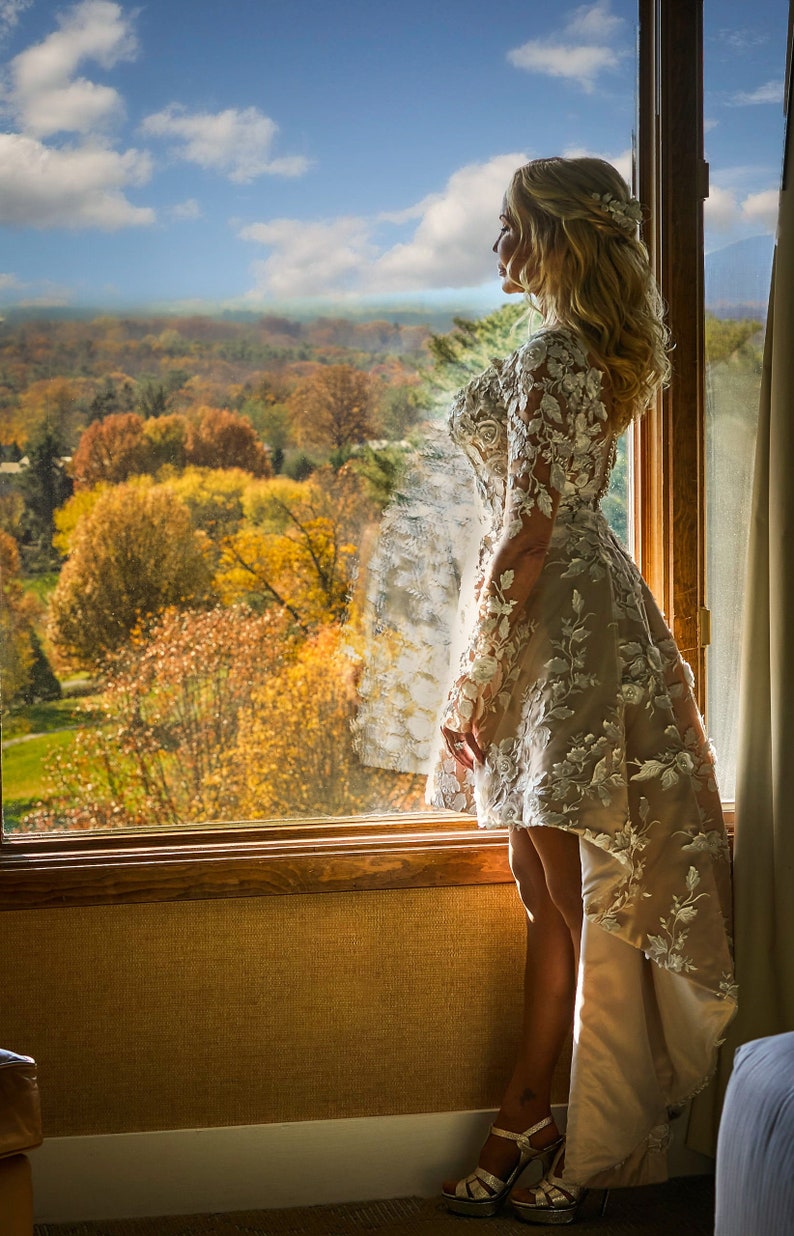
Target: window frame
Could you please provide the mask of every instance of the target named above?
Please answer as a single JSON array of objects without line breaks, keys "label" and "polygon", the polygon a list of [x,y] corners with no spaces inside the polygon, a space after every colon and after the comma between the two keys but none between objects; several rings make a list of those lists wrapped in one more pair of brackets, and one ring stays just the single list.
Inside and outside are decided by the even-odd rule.
[{"label": "window frame", "polygon": [[[707,192],[707,169],[703,156],[702,0],[638,0],[638,195],[650,210],[644,233],[666,304],[675,345],[672,383],[639,424],[634,435],[634,513],[638,562],[696,676],[697,698],[702,710],[705,699],[705,601],[703,199]],[[505,830],[480,830],[469,815],[420,814],[251,823],[109,834],[0,836],[0,910],[133,902],[157,902],[270,895],[511,883]]]}]

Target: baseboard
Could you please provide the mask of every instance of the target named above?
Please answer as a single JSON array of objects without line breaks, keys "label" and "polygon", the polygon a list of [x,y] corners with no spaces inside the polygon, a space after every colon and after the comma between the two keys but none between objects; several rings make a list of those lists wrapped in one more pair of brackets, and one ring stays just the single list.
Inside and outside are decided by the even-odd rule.
[{"label": "baseboard", "polygon": [[[31,1156],[37,1222],[61,1222],[266,1209],[438,1194],[440,1181],[474,1159],[494,1112],[480,1111],[374,1117],[267,1125],[90,1136],[47,1139]],[[696,1174],[713,1170],[712,1160],[688,1151],[679,1143],[682,1120],[675,1122],[671,1162],[672,1175]],[[564,1109],[554,1110],[558,1122],[564,1123]]]}]

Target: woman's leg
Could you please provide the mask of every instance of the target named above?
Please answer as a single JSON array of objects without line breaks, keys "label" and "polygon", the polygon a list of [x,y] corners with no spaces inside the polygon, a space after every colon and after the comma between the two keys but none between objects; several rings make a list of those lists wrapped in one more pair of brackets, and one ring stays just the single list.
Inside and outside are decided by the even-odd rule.
[{"label": "woman's leg", "polygon": [[[523,1026],[516,1065],[494,1124],[498,1127],[521,1133],[550,1114],[551,1078],[573,1021],[577,957],[569,924],[551,897],[546,867],[534,839],[539,833],[554,833],[576,846],[575,884],[581,890],[577,839],[552,829],[516,829],[510,832],[510,859],[519,894],[527,912],[527,940]],[[479,1165],[503,1180],[509,1174],[519,1156],[514,1143],[489,1135],[480,1156]],[[560,1136],[554,1124],[533,1137],[532,1142],[540,1149]],[[552,864],[552,846],[543,846],[547,863]],[[562,863],[569,871],[572,867],[569,847]],[[454,1181],[444,1182],[445,1191],[454,1192]]]},{"label": "woman's leg", "polygon": [[[538,827],[532,830],[532,837],[536,852],[543,869],[546,887],[550,898],[565,925],[569,939],[572,959],[573,995],[570,1011],[572,1022],[573,1008],[579,964],[583,918],[581,861],[578,835],[551,827]],[[515,1193],[516,1199],[533,1203],[532,1191],[518,1189]],[[563,1174],[564,1154],[557,1163],[555,1170],[558,1174]]]}]

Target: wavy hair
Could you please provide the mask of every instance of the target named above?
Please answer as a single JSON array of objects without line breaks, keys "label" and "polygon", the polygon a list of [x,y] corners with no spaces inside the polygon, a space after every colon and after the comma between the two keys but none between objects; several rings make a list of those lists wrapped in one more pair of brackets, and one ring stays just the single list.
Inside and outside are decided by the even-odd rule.
[{"label": "wavy hair", "polygon": [[670,379],[669,334],[663,319],[664,305],[650,268],[647,250],[637,234],[638,206],[615,167],[595,157],[537,159],[517,169],[505,194],[505,214],[518,236],[518,245],[508,265],[508,276],[534,298],[545,318],[576,330],[587,343],[594,361],[608,373],[614,403],[609,421],[618,433],[647,408],[659,388]]}]

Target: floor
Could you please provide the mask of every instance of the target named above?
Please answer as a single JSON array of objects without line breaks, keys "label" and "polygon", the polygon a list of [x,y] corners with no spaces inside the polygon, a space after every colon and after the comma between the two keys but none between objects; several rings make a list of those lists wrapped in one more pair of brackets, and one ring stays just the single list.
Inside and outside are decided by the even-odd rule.
[{"label": "floor", "polygon": [[[559,1226],[527,1225],[511,1217],[507,1211],[498,1217],[484,1221],[449,1214],[439,1199],[404,1198],[385,1201],[273,1211],[239,1212],[223,1215],[172,1216],[167,1218],[36,1225],[35,1236],[362,1236],[379,1233],[395,1236],[489,1236],[525,1236],[529,1231],[541,1234],[559,1231]],[[713,1176],[676,1178],[665,1184],[611,1192],[605,1217],[598,1215],[600,1198],[595,1192],[587,1199],[585,1211],[575,1228],[602,1236],[713,1236]]]}]

